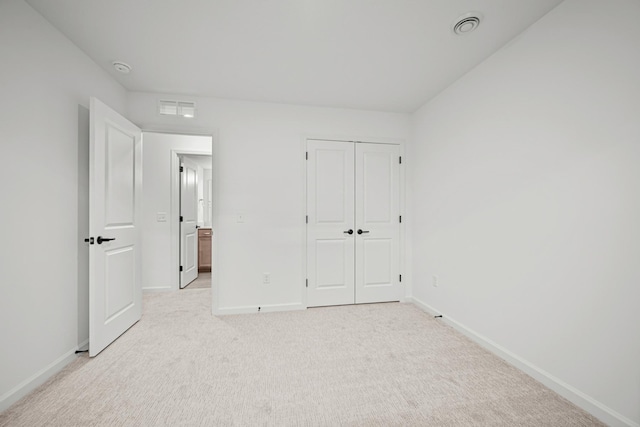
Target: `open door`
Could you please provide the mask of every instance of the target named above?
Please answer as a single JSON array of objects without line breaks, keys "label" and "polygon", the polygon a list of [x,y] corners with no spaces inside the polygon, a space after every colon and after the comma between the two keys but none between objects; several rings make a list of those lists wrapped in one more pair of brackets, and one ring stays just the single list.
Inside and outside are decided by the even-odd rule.
[{"label": "open door", "polygon": [[197,164],[185,157],[181,157],[180,179],[181,177],[180,193],[180,288],[184,288],[198,277],[198,232],[197,228],[198,214],[198,171]]},{"label": "open door", "polygon": [[141,130],[96,98],[91,98],[90,105],[90,254],[89,355],[94,357],[140,319],[142,311],[141,260],[140,232],[142,208],[142,151]]}]

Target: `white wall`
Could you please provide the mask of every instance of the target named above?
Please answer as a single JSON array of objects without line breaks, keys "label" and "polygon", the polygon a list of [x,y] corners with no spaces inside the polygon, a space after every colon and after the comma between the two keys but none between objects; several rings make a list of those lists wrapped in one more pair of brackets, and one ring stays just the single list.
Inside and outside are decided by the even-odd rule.
[{"label": "white wall", "polygon": [[0,173],[2,185],[0,280],[0,411],[73,358],[78,343],[87,339],[88,269],[88,249],[81,243],[89,224],[78,213],[88,212],[88,188],[83,178],[88,176],[88,105],[90,96],[97,96],[117,110],[125,111],[126,91],[25,3],[19,0],[2,0],[0,5],[0,95],[0,141],[4,161]]},{"label": "white wall", "polygon": [[[172,212],[172,179],[171,172],[172,156],[176,156],[175,152],[191,153],[198,152],[211,153],[212,143],[211,136],[180,135],[144,132],[143,137],[143,219],[142,234],[143,248],[142,271],[143,290],[173,290],[178,289],[177,274],[178,260],[172,258],[172,254],[176,255],[178,248],[177,232],[178,212]],[[167,213],[167,222],[157,222],[157,214],[161,212]],[[178,182],[177,174],[173,179],[174,183]],[[179,199],[175,193],[176,204]],[[172,232],[176,235],[172,239]]]},{"label": "white wall", "polygon": [[[304,190],[305,186],[302,142],[304,135],[406,138],[409,127],[409,115],[337,109],[302,107],[286,105],[232,101],[208,98],[195,98],[198,110],[196,119],[191,120],[157,116],[157,99],[164,96],[145,93],[130,93],[129,118],[146,129],[166,129],[177,131],[215,133],[213,159],[214,215],[217,219],[213,232],[217,247],[213,260],[213,270],[218,279],[218,294],[213,306],[219,313],[246,312],[261,310],[300,308],[303,303],[304,291],[302,241],[304,230]],[[262,285],[262,272],[271,272],[271,284]],[[236,222],[237,213],[243,215],[244,223]]]},{"label": "white wall", "polygon": [[[547,16],[414,114],[414,132],[411,149],[414,227],[413,248],[414,297],[451,320],[499,346],[540,378],[547,376],[557,389],[613,425],[640,425],[640,226],[640,33],[640,3],[636,0],[567,0]],[[432,275],[438,276],[439,287],[432,287]]]}]

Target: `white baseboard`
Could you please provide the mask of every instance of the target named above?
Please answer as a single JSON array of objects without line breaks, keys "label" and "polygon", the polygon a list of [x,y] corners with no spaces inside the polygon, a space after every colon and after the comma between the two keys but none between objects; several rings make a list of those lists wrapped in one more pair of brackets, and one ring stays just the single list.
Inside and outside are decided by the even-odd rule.
[{"label": "white baseboard", "polygon": [[433,315],[443,315],[442,320],[472,340],[527,374],[557,393],[610,426],[615,427],[640,427],[639,424],[610,408],[572,386],[566,383],[533,364],[464,325],[451,318],[415,297],[407,298],[407,302],[411,302],[425,311]]},{"label": "white baseboard", "polygon": [[269,312],[294,311],[301,310],[305,310],[307,307],[299,303],[292,303],[290,304],[281,304],[258,306],[223,307],[219,308],[214,308],[213,313],[215,315],[246,314]]},{"label": "white baseboard", "polygon": [[[70,350],[51,363],[4,394],[0,398],[0,412],[5,410],[41,385],[71,362],[75,360],[77,356],[75,352],[76,348]],[[88,343],[88,339],[85,344]]]}]

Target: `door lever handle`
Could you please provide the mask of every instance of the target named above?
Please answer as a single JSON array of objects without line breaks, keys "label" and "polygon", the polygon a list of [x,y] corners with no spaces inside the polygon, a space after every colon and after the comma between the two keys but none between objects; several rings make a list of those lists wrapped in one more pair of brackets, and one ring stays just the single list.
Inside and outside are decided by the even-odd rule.
[{"label": "door lever handle", "polygon": [[98,238],[96,240],[98,244],[102,244],[104,242],[115,240],[115,238],[103,238],[102,236],[98,236]]},{"label": "door lever handle", "polygon": [[359,234],[368,233],[370,232],[367,230],[358,229],[357,233]]},{"label": "door lever handle", "polygon": [[352,233],[353,235],[353,230],[351,229],[348,230],[343,232],[343,233],[351,235]]}]

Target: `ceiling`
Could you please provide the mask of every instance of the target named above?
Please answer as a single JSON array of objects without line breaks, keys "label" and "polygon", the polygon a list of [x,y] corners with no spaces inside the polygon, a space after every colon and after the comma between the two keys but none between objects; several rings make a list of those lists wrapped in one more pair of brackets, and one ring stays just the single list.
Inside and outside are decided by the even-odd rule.
[{"label": "ceiling", "polygon": [[[490,55],[563,0],[185,0],[28,0],[26,1],[128,90],[193,95],[256,101],[400,112],[412,112]],[[477,31],[461,36],[453,34],[452,26],[458,17],[470,11],[479,11],[484,16]],[[115,59],[130,64],[134,69],[127,75],[116,72],[111,64]]]}]

